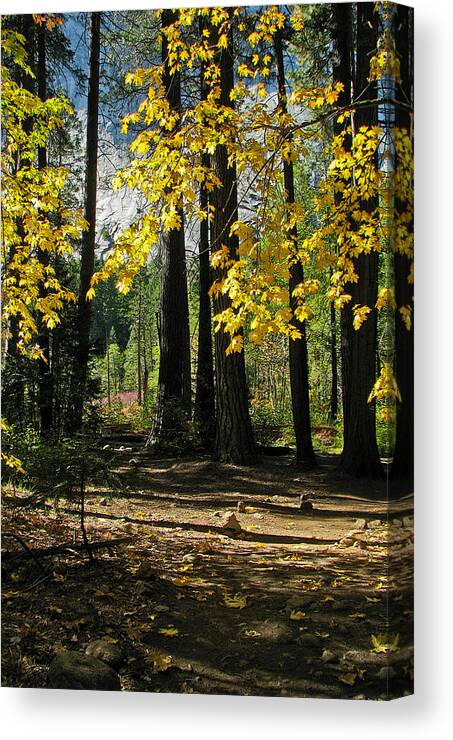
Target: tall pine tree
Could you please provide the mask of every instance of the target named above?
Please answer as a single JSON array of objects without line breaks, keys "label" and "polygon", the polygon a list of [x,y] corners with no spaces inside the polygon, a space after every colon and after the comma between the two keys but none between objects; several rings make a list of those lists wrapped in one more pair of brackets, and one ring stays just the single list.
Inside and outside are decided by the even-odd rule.
[{"label": "tall pine tree", "polygon": [[100,65],[100,32],[101,14],[93,11],[91,18],[90,52],[87,113],[86,159],[85,182],[85,217],[88,227],[83,236],[80,271],[79,291],[77,308],[76,339],[71,385],[71,393],[68,418],[67,431],[73,434],[82,427],[83,410],[87,384],[92,304],[87,295],[94,271],[95,253],[97,186],[98,141],[99,93]]},{"label": "tall pine tree", "polygon": [[[401,313],[397,310],[395,329],[395,364],[396,378],[402,401],[397,404],[396,441],[391,473],[392,477],[413,476],[414,456],[414,335],[413,312],[413,286],[409,281],[411,262],[409,256],[395,252],[394,259],[395,297],[397,308],[406,307],[411,308],[411,324],[409,330],[404,324]],[[400,83],[397,87],[396,126],[407,131],[411,135],[411,119],[413,104],[413,9],[405,6],[397,6],[394,20],[396,49],[400,62]],[[406,205],[396,200],[395,206],[396,212],[404,212]]]},{"label": "tall pine tree", "polygon": [[[180,203],[178,213],[181,225],[163,233],[161,247],[161,293],[159,317],[159,341],[160,355],[156,411],[148,444],[157,449],[172,444],[176,435],[183,433],[191,412],[191,379],[189,317],[183,211]],[[162,43],[163,83],[170,110],[181,112],[181,97],[180,76],[178,72],[171,73],[168,55],[168,41],[165,30],[177,20],[177,11],[164,10],[161,17],[162,29]]]},{"label": "tall pine tree", "polygon": [[[377,443],[374,405],[368,404],[368,398],[376,378],[377,328],[376,311],[372,311],[359,330],[354,327],[354,305],[375,307],[377,298],[378,278],[378,254],[372,250],[369,254],[362,252],[355,260],[355,269],[358,280],[345,286],[352,299],[342,308],[341,325],[343,405],[344,425],[344,444],[339,465],[340,471],[359,477],[381,477],[383,473]],[[334,72],[344,84],[346,97],[352,79],[353,97],[356,101],[366,92],[368,98],[376,100],[376,84],[368,82],[370,57],[377,45],[377,21],[373,3],[361,3],[356,5],[356,28],[353,30],[351,9],[345,6],[335,5],[334,10],[337,59]],[[358,106],[354,116],[354,128],[357,132],[361,127],[377,125],[377,104],[366,106]],[[363,201],[360,207],[371,212],[376,206],[375,202]]]},{"label": "tall pine tree", "polygon": [[[238,464],[251,463],[255,457],[255,445],[249,411],[244,352],[226,353],[231,340],[225,331],[219,330],[215,336],[216,400],[216,435],[215,446],[218,457],[225,461]],[[238,259],[238,240],[236,235],[229,234],[231,226],[238,218],[237,174],[234,161],[229,162],[226,145],[218,144],[211,159],[211,165],[222,186],[213,189],[211,202],[215,209],[211,224],[211,249],[215,251],[226,245],[230,261]],[[218,49],[216,62],[220,71],[220,106],[233,107],[230,94],[234,87],[234,61],[232,41],[232,29],[230,24],[227,47]],[[231,306],[231,299],[218,291],[213,300],[214,315]],[[222,267],[218,267],[213,275],[219,281],[226,270]],[[210,34],[216,44],[217,28],[213,26]],[[232,17],[232,9],[229,9],[230,21]]]},{"label": "tall pine tree", "polygon": [[[308,356],[306,330],[306,322],[301,322],[295,316],[292,321],[301,334],[299,339],[289,339],[289,366],[292,410],[296,447],[296,459],[298,463],[303,463],[311,466],[317,464],[312,444],[310,414],[309,382]],[[281,31],[277,31],[274,38],[274,44],[277,72],[278,96],[279,106],[282,112],[287,113],[286,87],[283,48],[283,35]],[[293,243],[293,253],[290,257],[290,274],[289,283],[290,307],[294,310],[296,306],[296,302],[293,296],[293,291],[299,284],[304,282],[304,272],[302,264],[297,258],[298,233],[296,224],[289,233]],[[292,161],[285,160],[283,165],[285,200],[288,205],[295,204],[294,170]]]}]

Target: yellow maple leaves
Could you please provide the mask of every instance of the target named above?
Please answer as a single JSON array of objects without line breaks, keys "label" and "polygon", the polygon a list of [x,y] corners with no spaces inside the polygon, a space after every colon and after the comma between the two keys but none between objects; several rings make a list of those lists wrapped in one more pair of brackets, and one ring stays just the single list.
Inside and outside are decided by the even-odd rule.
[{"label": "yellow maple leaves", "polygon": [[160,634],[161,634],[168,637],[177,637],[179,634],[179,630],[175,627],[172,625],[167,626],[169,627],[163,627],[158,630]]},{"label": "yellow maple leaves", "polygon": [[[117,284],[121,290],[127,290],[136,271],[146,260],[150,250],[157,243],[160,232],[181,227],[181,207],[189,220],[193,216],[201,220],[212,216],[212,205],[204,212],[198,205],[198,190],[203,185],[208,192],[221,186],[212,169],[201,162],[203,154],[213,155],[219,145],[226,145],[230,165],[235,162],[238,173],[252,172],[257,192],[267,193],[271,183],[282,183],[282,162],[296,160],[304,150],[305,132],[298,130],[293,117],[276,108],[271,111],[259,100],[269,94],[262,80],[268,76],[272,56],[269,52],[275,35],[285,25],[285,16],[277,6],[270,6],[258,12],[253,30],[245,39],[252,53],[238,68],[239,76],[256,78],[258,82],[254,92],[240,78],[231,97],[241,102],[247,97],[247,105],[238,113],[233,107],[220,105],[218,50],[226,47],[232,22],[244,27],[241,9],[212,8],[180,10],[173,23],[163,29],[168,47],[168,63],[172,75],[183,66],[202,62],[207,89],[206,98],[184,112],[184,116],[169,109],[162,83],[163,67],[158,65],[150,69],[137,68],[126,76],[127,84],[148,89],[137,110],[124,117],[122,131],[127,133],[131,126],[141,125],[141,129],[130,146],[135,157],[130,166],[117,174],[114,184],[117,189],[126,187],[140,190],[147,199],[148,224],[143,217],[119,236],[100,273],[92,281],[91,296],[98,281],[116,272],[120,274]],[[288,258],[293,249],[289,234],[302,217],[298,205],[287,206],[276,201],[267,214],[264,208],[255,216],[258,227],[240,220],[230,226],[230,235],[238,237],[238,260],[222,244],[213,249],[211,266],[220,272],[209,291],[211,296],[227,295],[232,301],[232,311],[216,315],[217,329],[221,327],[230,334],[229,354],[242,350],[242,340],[238,331],[253,319],[252,338],[259,342],[267,332],[282,332],[296,339],[300,332],[290,323],[294,316],[288,306],[288,295],[282,294],[282,283],[288,280]],[[327,104],[334,104],[341,89],[340,83],[315,92]],[[312,315],[305,296],[299,295],[296,302],[300,321]],[[293,28],[301,30],[303,23],[303,11],[291,12]],[[200,35],[187,33],[200,18],[205,25]],[[290,141],[285,133],[289,126],[295,129]]]},{"label": "yellow maple leaves", "polygon": [[298,610],[292,609],[289,615],[289,619],[293,621],[299,621],[303,620],[306,616],[306,613],[300,610]]},{"label": "yellow maple leaves", "polygon": [[232,339],[226,350],[227,355],[234,353],[238,353],[243,350],[244,342],[243,336],[239,335],[235,335]]},{"label": "yellow maple leaves", "polygon": [[380,289],[376,303],[376,308],[381,309],[386,307],[392,309],[390,310],[395,310],[397,305],[396,303],[393,288],[385,287]]},{"label": "yellow maple leaves", "polygon": [[327,105],[332,105],[336,103],[340,94],[344,90],[344,85],[340,80],[324,87],[308,88],[295,88],[288,101],[293,104],[301,104],[313,110],[321,108]]},{"label": "yellow maple leaves", "polygon": [[[7,69],[2,67],[2,123],[5,134],[2,149],[2,212],[1,235],[3,247],[2,258],[3,321],[8,334],[10,322],[14,319],[17,328],[14,339],[20,352],[34,358],[42,356],[39,347],[32,342],[39,329],[39,320],[51,330],[60,322],[59,314],[64,304],[75,299],[75,294],[60,283],[51,260],[52,256],[71,254],[73,240],[78,239],[87,225],[80,211],[65,208],[62,193],[69,174],[65,168],[48,166],[44,168],[37,167],[37,149],[46,145],[51,133],[64,125],[65,118],[72,110],[68,101],[61,98],[50,98],[44,101],[15,82]],[[27,64],[24,37],[11,31],[4,31],[2,38],[3,49],[25,73],[32,74]],[[24,127],[25,119],[31,124]],[[47,22],[44,17],[39,22]]]},{"label": "yellow maple leaves", "polygon": [[394,635],[382,634],[376,635],[371,635],[371,641],[373,648],[373,652],[380,653],[384,653],[397,652],[399,645],[399,634]]},{"label": "yellow maple leaves", "polygon": [[[272,59],[270,51],[276,33],[285,26],[285,16],[277,6],[271,6],[257,12],[253,28],[245,22],[241,8],[182,9],[165,30],[170,74],[202,63],[207,96],[182,113],[170,110],[162,83],[163,66],[129,72],[126,83],[148,89],[137,110],[123,118],[123,132],[137,125],[141,130],[130,145],[135,160],[115,178],[115,187],[141,190],[147,203],[145,215],[118,237],[100,275],[94,277],[92,291],[98,280],[117,272],[119,289],[127,291],[137,270],[146,262],[161,233],[181,226],[181,208],[188,219],[211,220],[214,206],[199,208],[198,195],[201,185],[209,192],[222,186],[206,159],[221,145],[226,147],[229,167],[235,165],[239,177],[249,177],[261,202],[253,215],[230,224],[230,237],[237,237],[237,247],[233,255],[224,244],[214,244],[210,262],[215,274],[209,294],[216,301],[225,295],[228,305],[214,315],[215,329],[229,333],[228,355],[242,351],[244,330],[252,342],[261,343],[267,334],[278,333],[296,339],[301,336],[297,322],[307,322],[313,314],[312,298],[320,291],[319,281],[304,280],[289,296],[285,291],[291,266],[297,263],[334,268],[327,296],[340,311],[351,299],[347,286],[357,281],[356,260],[361,255],[381,251],[384,206],[380,201],[388,184],[376,163],[384,131],[378,126],[354,127],[354,109],[341,110],[336,119],[345,126],[334,138],[329,149],[331,159],[325,180],[320,184],[315,213],[309,215],[321,224],[296,246],[294,233],[308,219],[299,205],[284,203],[283,163],[294,162],[306,154],[306,142],[319,134],[319,122],[327,115],[333,117],[344,83],[339,81],[309,89],[295,85],[289,101],[313,112],[312,117],[304,121],[263,99],[270,97],[266,81]],[[239,79],[230,97],[237,107],[220,104],[218,51],[227,47],[232,22],[244,35],[245,51],[237,70]],[[395,149],[398,163],[394,176],[395,193],[401,202],[409,198],[411,146],[407,133],[395,129]],[[411,255],[411,218],[407,210],[395,215],[395,251]],[[389,292],[380,293],[375,306],[353,306],[353,326],[358,331],[372,310],[393,305]],[[289,22],[297,32],[303,27],[303,9],[290,9]],[[382,67],[384,50],[388,69],[390,40],[385,38],[378,52],[376,65]],[[410,313],[403,306],[398,310],[406,326],[410,323]],[[203,26],[201,33],[193,32],[201,20]]]},{"label": "yellow maple leaves", "polygon": [[62,17],[55,14],[33,14],[33,19],[36,24],[41,26],[45,26],[50,32],[57,26],[63,26],[63,21]]},{"label": "yellow maple leaves", "polygon": [[404,305],[399,308],[399,312],[402,320],[408,332],[411,328],[412,322],[412,308],[408,305]]},{"label": "yellow maple leaves", "polygon": [[380,80],[385,76],[389,76],[398,82],[400,79],[400,63],[391,31],[387,28],[383,32],[380,37],[377,50],[370,60],[370,80]]},{"label": "yellow maple leaves", "polygon": [[225,593],[223,600],[224,605],[230,608],[243,609],[247,604],[247,597],[239,592],[234,594],[229,594]]},{"label": "yellow maple leaves", "polygon": [[402,399],[393,370],[392,363],[383,361],[379,376],[369,396],[368,401],[369,403],[375,399],[377,400],[386,399],[393,399],[401,402]]},{"label": "yellow maple leaves", "polygon": [[356,331],[359,330],[366,319],[371,310],[370,306],[361,306],[357,304],[353,306],[353,326]]}]

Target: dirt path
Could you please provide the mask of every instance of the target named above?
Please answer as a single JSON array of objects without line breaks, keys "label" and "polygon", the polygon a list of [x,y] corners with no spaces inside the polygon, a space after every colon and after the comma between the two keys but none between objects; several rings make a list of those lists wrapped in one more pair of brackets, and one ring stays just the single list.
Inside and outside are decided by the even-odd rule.
[{"label": "dirt path", "polygon": [[[129,541],[98,554],[96,567],[89,567],[81,552],[33,560],[7,532],[15,532],[33,549],[70,540],[78,519],[75,506],[63,501],[56,512],[50,500],[32,509],[12,497],[5,498],[3,514],[3,550],[21,552],[5,562],[3,614],[3,686],[44,686],[50,661],[60,649],[83,650],[90,640],[108,635],[126,654],[120,674],[124,690],[333,697],[388,698],[412,691],[412,497],[387,505],[383,483],[369,485],[364,499],[357,484],[338,483],[332,488],[330,460],[325,460],[317,472],[301,473],[290,467],[286,458],[267,460],[253,469],[218,465],[208,460],[155,460],[138,443],[111,439],[106,454],[113,454],[116,467],[128,489],[119,492],[91,491],[86,504],[90,539],[129,537]],[[310,494],[313,511],[303,514],[298,506],[301,493]],[[236,532],[224,527],[231,511],[241,526]]]}]

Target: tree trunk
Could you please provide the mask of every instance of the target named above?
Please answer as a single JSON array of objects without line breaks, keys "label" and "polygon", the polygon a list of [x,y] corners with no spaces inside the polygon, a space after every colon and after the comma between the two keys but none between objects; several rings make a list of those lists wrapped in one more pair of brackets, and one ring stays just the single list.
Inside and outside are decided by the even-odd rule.
[{"label": "tree trunk", "polygon": [[[339,466],[340,471],[359,477],[382,477],[383,471],[377,446],[374,403],[371,407],[367,400],[376,378],[377,324],[376,310],[372,311],[360,329],[356,331],[353,326],[353,305],[367,305],[374,309],[377,297],[378,271],[378,253],[360,254],[355,263],[358,282],[348,284],[345,289],[352,297],[342,310],[341,322],[342,340],[342,368],[344,435],[344,444]],[[333,5],[338,57],[334,75],[348,86],[346,81],[351,79],[352,58],[356,58],[356,69],[354,77],[354,98],[358,97],[368,87],[369,63],[370,54],[377,46],[376,19],[372,3],[359,3],[357,7],[357,43],[356,54],[351,53],[350,40],[352,36],[350,22],[350,9],[342,5]],[[355,114],[355,125],[356,131],[361,125],[377,125],[377,106],[365,108],[359,108]],[[376,204],[372,202],[362,203],[362,208],[372,210]],[[374,86],[368,97],[376,97]],[[341,78],[339,74],[347,74],[347,78]]]},{"label": "tree trunk", "polygon": [[336,348],[337,338],[336,315],[334,303],[331,301],[330,308],[330,337],[331,359],[331,382],[330,405],[330,410],[329,419],[332,423],[336,421],[338,413],[338,376],[337,353],[337,346]]},{"label": "tree trunk", "polygon": [[[161,292],[159,319],[159,339],[160,355],[156,412],[148,444],[157,449],[172,446],[175,439],[186,431],[191,409],[191,376],[190,351],[189,315],[185,247],[182,204],[179,210],[181,226],[163,234],[162,241],[162,259]],[[168,102],[172,110],[181,111],[180,77],[178,72],[171,76],[168,61],[168,45],[165,33],[162,33],[162,60],[164,67],[163,81]],[[177,11],[163,10],[161,20],[163,29],[174,23],[177,17]]]},{"label": "tree trunk", "polygon": [[143,349],[143,404],[145,405],[147,401],[148,397],[149,370],[147,358],[147,354],[145,342],[146,342],[146,331],[144,331],[144,336],[143,340],[144,344]]},{"label": "tree trunk", "polygon": [[95,255],[97,177],[98,141],[99,85],[100,61],[100,26],[101,14],[93,11],[91,18],[90,73],[88,90],[85,192],[85,218],[88,223],[88,229],[83,235],[76,328],[76,342],[71,387],[68,432],[73,433],[81,429],[87,381],[92,307],[91,301],[86,298],[94,271]]},{"label": "tree trunk", "polygon": [[[304,281],[304,274],[303,267],[300,261],[291,259],[289,267],[290,276],[289,281],[290,307],[293,312],[292,324],[297,328],[301,335],[300,339],[289,339],[289,369],[293,420],[296,445],[296,462],[312,466],[317,464],[313,449],[311,433],[310,410],[308,357],[306,333],[306,322],[300,322],[294,315],[298,300],[293,297],[293,292],[297,285]],[[276,59],[279,107],[283,112],[287,112],[285,73],[281,32],[277,32],[274,42]],[[287,204],[294,204],[295,200],[294,175],[293,163],[285,161],[283,165],[284,175],[285,198]],[[293,254],[289,256],[294,258],[297,254],[298,234],[295,225],[290,234],[293,244]]]},{"label": "tree trunk", "polygon": [[[332,74],[334,82],[339,81],[343,82],[344,88],[338,99],[338,107],[350,106],[352,94],[351,90],[353,73],[353,44],[352,9],[350,3],[332,4],[333,20],[334,59]],[[348,436],[348,426],[349,416],[347,411],[350,407],[350,360],[348,322],[350,318],[344,309],[340,313],[340,333],[341,383],[343,415],[343,437]],[[333,128],[334,135],[339,134],[343,127],[334,119]],[[348,138],[345,145],[352,143]],[[336,194],[336,202],[341,196]]]},{"label": "tree trunk", "polygon": [[[393,464],[391,470],[392,477],[403,476],[413,477],[414,457],[414,334],[413,311],[411,329],[407,331],[398,310],[402,306],[410,306],[413,310],[413,287],[408,281],[410,262],[407,256],[395,253],[394,258],[395,296],[397,307],[395,327],[395,348],[396,354],[395,363],[396,379],[403,401],[397,404],[396,439]],[[395,37],[396,47],[400,60],[401,83],[397,91],[397,98],[403,102],[412,104],[413,66],[413,9],[403,6],[396,6],[395,27]],[[411,134],[411,110],[397,105],[396,116],[396,127],[406,129]],[[396,200],[395,209],[399,212],[404,211],[406,205]]]},{"label": "tree trunk", "polygon": [[107,370],[107,393],[108,403],[109,409],[111,406],[111,392],[110,369],[110,332],[108,332],[106,327],[106,348]]},{"label": "tree trunk", "polygon": [[[212,327],[211,306],[209,292],[211,285],[211,271],[209,257],[209,226],[208,217],[200,222],[199,251],[199,304],[198,327],[198,348],[194,420],[197,426],[202,448],[209,449],[212,445],[215,433],[215,396],[213,362]],[[200,209],[207,212],[208,202],[208,192],[202,183],[200,187]],[[201,100],[206,99],[206,88],[202,69],[201,76]],[[210,164],[209,155],[203,155],[202,162],[203,166],[208,168]],[[203,28],[204,23],[200,22],[200,32]]]},{"label": "tree trunk", "polygon": [[[244,352],[225,354],[230,342],[229,335],[221,329],[215,335],[216,401],[216,454],[223,461],[238,464],[251,463],[255,458],[256,452],[248,404],[248,393],[245,366]],[[211,225],[211,249],[216,252],[223,244],[228,248],[230,261],[238,260],[238,240],[236,235],[230,236],[230,226],[238,219],[237,188],[237,176],[235,162],[228,163],[228,154],[225,145],[218,145],[212,157],[211,164],[216,175],[222,183],[223,187],[213,189],[211,202],[215,210]],[[220,70],[220,105],[231,107],[230,93],[234,86],[232,40],[230,35],[227,48],[219,50],[217,60]],[[217,293],[213,301],[214,315],[232,306],[228,296]],[[214,273],[214,279],[219,280],[226,275],[226,268],[217,268]],[[217,28],[211,27],[211,35],[215,43]]]},{"label": "tree trunk", "polygon": [[[53,391],[54,381],[50,353],[50,331],[42,324],[38,336],[38,343],[43,356],[38,361],[38,395],[41,436],[47,436],[52,431],[53,415]],[[38,62],[37,67],[37,79],[38,95],[44,102],[47,98],[46,61],[46,32],[45,25],[40,25],[37,31]],[[47,151],[45,147],[38,147],[38,168],[44,170],[47,166]],[[40,263],[46,267],[49,263],[49,253],[44,250],[38,250],[38,256]]]},{"label": "tree trunk", "polygon": [[142,395],[142,358],[141,354],[142,342],[142,324],[141,320],[142,308],[142,281],[141,274],[138,275],[138,309],[137,332],[137,386],[138,404],[142,405],[143,400]]}]

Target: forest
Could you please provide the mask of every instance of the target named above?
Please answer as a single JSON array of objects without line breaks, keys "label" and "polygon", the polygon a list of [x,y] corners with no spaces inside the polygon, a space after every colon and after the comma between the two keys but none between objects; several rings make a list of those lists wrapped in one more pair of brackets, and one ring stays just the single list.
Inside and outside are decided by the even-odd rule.
[{"label": "forest", "polygon": [[388,700],[413,693],[412,606],[414,418],[413,315],[413,10],[387,1],[122,11],[2,16],[1,250],[2,272],[2,686]]}]

